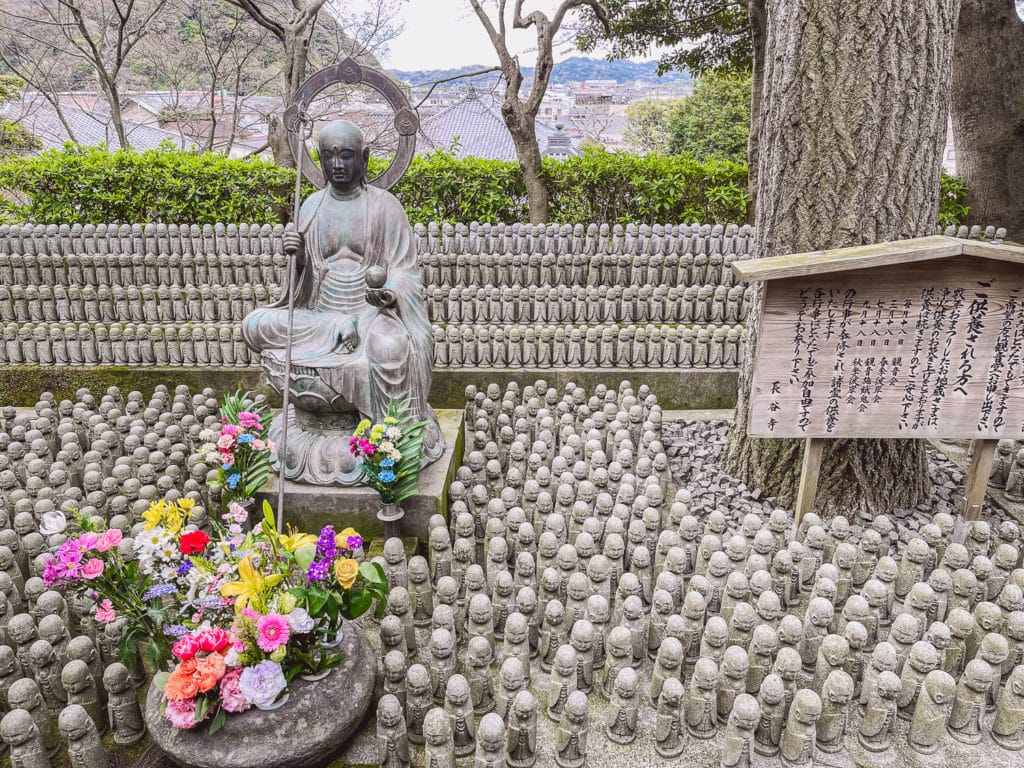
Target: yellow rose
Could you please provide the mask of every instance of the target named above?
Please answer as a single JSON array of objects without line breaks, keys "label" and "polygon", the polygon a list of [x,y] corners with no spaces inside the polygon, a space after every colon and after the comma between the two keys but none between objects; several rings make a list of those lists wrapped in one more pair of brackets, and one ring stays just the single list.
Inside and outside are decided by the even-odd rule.
[{"label": "yellow rose", "polygon": [[336,561],[334,568],[334,574],[336,579],[343,589],[350,589],[354,584],[358,574],[359,564],[353,559],[343,558]]},{"label": "yellow rose", "polygon": [[336,534],[335,543],[337,547],[344,550],[348,550],[348,537],[359,536],[359,534],[353,527],[349,527]]}]

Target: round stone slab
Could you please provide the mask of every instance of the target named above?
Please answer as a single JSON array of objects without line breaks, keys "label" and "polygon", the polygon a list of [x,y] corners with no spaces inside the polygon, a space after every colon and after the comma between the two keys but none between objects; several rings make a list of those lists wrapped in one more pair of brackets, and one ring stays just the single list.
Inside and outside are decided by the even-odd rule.
[{"label": "round stone slab", "polygon": [[176,764],[190,768],[249,768],[262,765],[280,768],[298,768],[321,764],[340,749],[362,720],[370,704],[375,684],[376,665],[361,627],[346,622],[340,649],[345,655],[343,662],[324,679],[314,682],[295,679],[287,702],[277,710],[261,711],[254,708],[242,713],[228,715],[225,725],[212,736],[207,733],[208,721],[188,731],[175,728],[160,712],[161,692],[151,685],[147,695],[145,718],[152,739]]}]

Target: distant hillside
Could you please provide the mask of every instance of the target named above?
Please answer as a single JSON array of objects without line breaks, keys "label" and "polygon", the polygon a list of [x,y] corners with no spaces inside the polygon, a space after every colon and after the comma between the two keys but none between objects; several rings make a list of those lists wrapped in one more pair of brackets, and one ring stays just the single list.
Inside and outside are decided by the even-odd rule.
[{"label": "distant hillside", "polygon": [[[554,84],[564,84],[572,81],[595,80],[613,80],[620,84],[639,80],[652,83],[685,82],[691,80],[687,72],[670,72],[661,77],[657,75],[657,61],[635,62],[626,60],[610,61],[603,59],[580,57],[572,57],[555,64],[550,82]],[[451,69],[425,70],[393,70],[393,74],[405,81],[413,84],[428,83],[487,68],[486,64],[480,64]],[[524,78],[532,79],[533,67],[523,67]]]}]

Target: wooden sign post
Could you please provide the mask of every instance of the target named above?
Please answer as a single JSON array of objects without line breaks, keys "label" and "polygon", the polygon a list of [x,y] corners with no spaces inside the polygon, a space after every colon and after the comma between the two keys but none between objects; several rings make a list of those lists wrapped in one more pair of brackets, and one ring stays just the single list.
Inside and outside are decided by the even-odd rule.
[{"label": "wooden sign post", "polygon": [[1024,438],[1024,248],[936,236],[876,245],[816,252],[733,263],[732,268],[741,281],[765,281],[747,432],[754,437],[805,438],[805,450],[795,514],[797,523],[813,505],[824,440],[836,438],[953,438],[974,440],[974,454],[968,478],[964,516],[976,520],[982,505],[997,440]]}]

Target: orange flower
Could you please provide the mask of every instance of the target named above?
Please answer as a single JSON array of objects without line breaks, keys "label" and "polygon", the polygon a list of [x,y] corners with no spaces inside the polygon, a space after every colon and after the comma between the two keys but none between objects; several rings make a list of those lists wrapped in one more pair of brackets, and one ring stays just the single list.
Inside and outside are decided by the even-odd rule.
[{"label": "orange flower", "polygon": [[212,675],[218,680],[226,673],[226,665],[224,657],[221,653],[212,653],[198,662],[196,673],[201,677],[208,675]]},{"label": "orange flower", "polygon": [[174,671],[165,683],[164,692],[165,697],[170,701],[183,701],[194,697],[199,692],[197,682],[192,675],[186,675],[181,673],[179,669]]},{"label": "orange flower", "polygon": [[181,661],[178,667],[177,671],[186,676],[190,676],[195,673],[198,665],[198,660],[194,657]]},{"label": "orange flower", "polygon": [[334,568],[334,575],[339,584],[345,589],[350,589],[354,583],[357,577],[359,568],[358,563],[354,560],[346,558],[342,558],[336,561]]},{"label": "orange flower", "polygon": [[198,678],[197,686],[199,691],[203,693],[208,692],[218,685],[219,678],[212,670],[205,670],[197,673],[196,678]]}]

